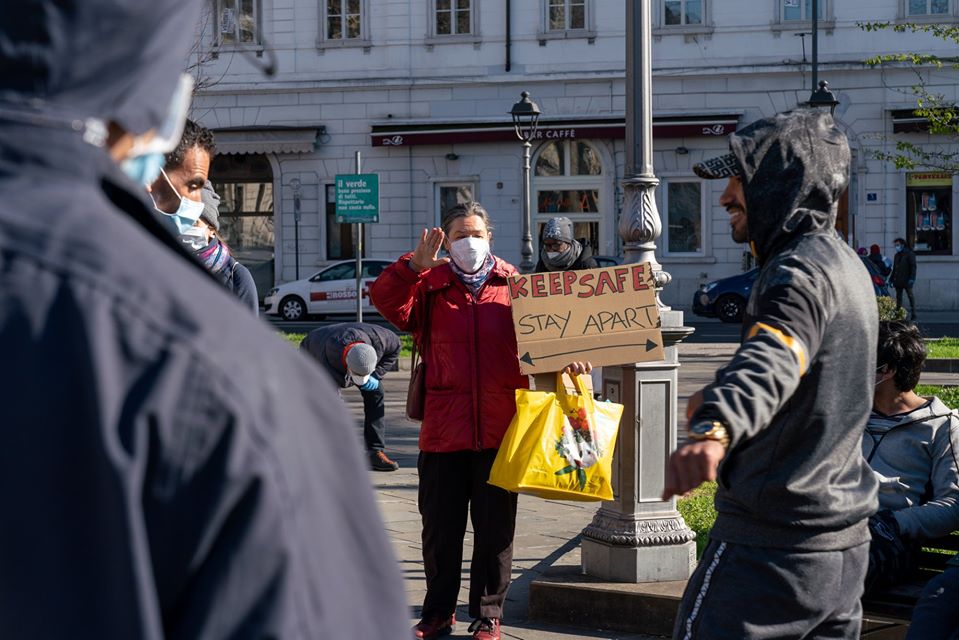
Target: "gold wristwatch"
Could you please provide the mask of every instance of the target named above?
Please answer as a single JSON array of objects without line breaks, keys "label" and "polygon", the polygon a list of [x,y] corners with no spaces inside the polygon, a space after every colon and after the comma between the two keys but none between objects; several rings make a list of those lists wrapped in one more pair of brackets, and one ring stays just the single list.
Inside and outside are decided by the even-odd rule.
[{"label": "gold wristwatch", "polygon": [[722,422],[713,420],[714,421],[700,421],[695,423],[690,427],[688,436],[690,440],[697,441],[713,440],[719,442],[727,450],[731,441],[727,430],[725,426]]}]

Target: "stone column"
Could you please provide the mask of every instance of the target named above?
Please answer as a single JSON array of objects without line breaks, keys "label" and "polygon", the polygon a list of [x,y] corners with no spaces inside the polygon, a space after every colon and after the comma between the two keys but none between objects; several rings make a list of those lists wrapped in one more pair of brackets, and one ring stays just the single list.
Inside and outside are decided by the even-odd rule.
[{"label": "stone column", "polygon": [[660,500],[665,481],[665,467],[669,455],[675,448],[677,436],[677,372],[679,365],[676,345],[694,330],[683,326],[683,314],[663,305],[658,294],[671,279],[655,258],[656,243],[662,228],[653,192],[659,183],[652,166],[651,0],[627,0],[626,123],[626,168],[624,182],[624,208],[619,221],[619,232],[625,243],[625,262],[650,262],[654,274],[666,353],[663,361],[604,368],[603,395],[625,405],[615,457],[614,486],[618,494],[613,501],[604,503],[582,535],[582,571],[604,580],[627,582],[652,582],[688,579],[695,564],[695,536],[678,513],[674,499]]}]

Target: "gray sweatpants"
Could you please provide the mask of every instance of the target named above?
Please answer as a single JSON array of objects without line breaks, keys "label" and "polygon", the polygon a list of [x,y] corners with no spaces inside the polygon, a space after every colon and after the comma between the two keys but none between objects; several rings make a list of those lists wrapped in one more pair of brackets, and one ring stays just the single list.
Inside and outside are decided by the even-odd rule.
[{"label": "gray sweatpants", "polygon": [[744,640],[781,639],[858,638],[861,624],[861,598],[868,559],[868,543],[841,551],[803,552],[747,546],[713,540],[709,543],[697,568],[687,585],[673,631],[673,640],[714,639]]}]

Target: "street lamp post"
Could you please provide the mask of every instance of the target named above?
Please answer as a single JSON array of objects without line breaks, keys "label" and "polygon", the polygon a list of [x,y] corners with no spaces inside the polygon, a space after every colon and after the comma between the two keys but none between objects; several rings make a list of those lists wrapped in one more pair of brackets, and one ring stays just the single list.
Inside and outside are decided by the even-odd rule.
[{"label": "street lamp post", "polygon": [[818,80],[818,14],[819,0],[812,0],[811,5],[812,39],[812,81],[813,89],[809,99],[806,104],[810,107],[824,107],[829,108],[830,112],[834,114],[836,107],[839,103],[835,96],[828,88],[828,82]]},{"label": "street lamp post", "polygon": [[532,271],[534,267],[531,227],[530,192],[530,176],[531,140],[535,137],[539,118],[541,113],[536,103],[530,100],[528,92],[524,91],[521,95],[521,100],[514,104],[510,112],[513,120],[514,128],[517,136],[523,145],[523,228],[520,269],[524,274]]},{"label": "street lamp post", "polygon": [[661,500],[665,479],[665,463],[677,440],[678,344],[693,331],[683,325],[683,312],[670,309],[659,300],[659,292],[671,279],[656,259],[655,249],[662,227],[653,192],[659,183],[653,171],[652,117],[651,0],[626,0],[626,164],[624,180],[624,202],[618,228],[624,243],[625,263],[648,262],[655,282],[665,350],[664,361],[637,363],[603,369],[603,394],[625,405],[616,451],[614,481],[617,489],[614,501],[604,502],[583,534],[581,553],[583,572],[606,581],[635,582],[656,582],[688,579],[695,563],[695,536],[676,509],[675,499]]}]

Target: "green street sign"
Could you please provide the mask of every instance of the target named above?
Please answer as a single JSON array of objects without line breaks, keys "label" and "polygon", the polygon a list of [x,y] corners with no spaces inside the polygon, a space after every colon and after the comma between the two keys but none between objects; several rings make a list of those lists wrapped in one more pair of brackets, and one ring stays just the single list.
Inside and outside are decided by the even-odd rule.
[{"label": "green street sign", "polygon": [[378,174],[348,174],[335,176],[336,196],[336,222],[341,223],[377,223],[379,215],[379,201]]}]

